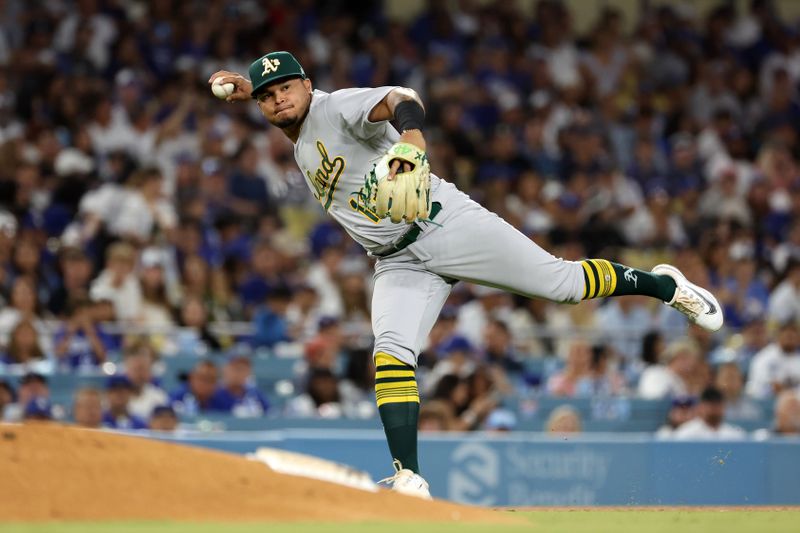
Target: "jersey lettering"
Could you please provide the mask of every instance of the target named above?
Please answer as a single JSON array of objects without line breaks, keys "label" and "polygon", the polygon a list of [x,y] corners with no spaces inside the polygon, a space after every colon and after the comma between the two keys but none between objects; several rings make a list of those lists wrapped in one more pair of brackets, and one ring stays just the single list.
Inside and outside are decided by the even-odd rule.
[{"label": "jersey lettering", "polygon": [[317,149],[321,157],[320,164],[312,176],[310,171],[306,171],[307,178],[314,188],[315,196],[320,202],[325,210],[328,210],[333,200],[333,196],[339,179],[345,168],[346,164],[345,160],[341,155],[331,159],[324,144],[319,139],[316,143]]},{"label": "jersey lettering", "polygon": [[349,202],[350,207],[363,215],[372,222],[376,224],[380,222],[380,218],[374,210],[376,204],[377,184],[378,181],[375,169],[377,165],[373,164],[371,171],[364,177],[364,185],[360,191],[352,193]]}]

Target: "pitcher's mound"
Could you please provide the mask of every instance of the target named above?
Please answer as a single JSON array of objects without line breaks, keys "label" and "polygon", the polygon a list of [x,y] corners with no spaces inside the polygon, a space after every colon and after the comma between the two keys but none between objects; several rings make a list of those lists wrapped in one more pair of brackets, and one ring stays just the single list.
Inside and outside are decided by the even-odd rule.
[{"label": "pitcher's mound", "polygon": [[232,454],[98,431],[46,423],[31,425],[0,425],[0,521],[57,520],[117,520],[312,521],[505,521],[503,515],[484,509],[467,507],[439,501],[430,502],[402,496],[383,490],[371,493],[327,483],[275,473],[263,464]]}]

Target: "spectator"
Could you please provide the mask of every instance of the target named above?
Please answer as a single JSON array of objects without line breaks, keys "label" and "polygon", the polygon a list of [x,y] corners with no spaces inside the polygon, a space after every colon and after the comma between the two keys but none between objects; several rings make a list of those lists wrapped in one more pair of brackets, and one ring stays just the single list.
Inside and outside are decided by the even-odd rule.
[{"label": "spectator", "polygon": [[696,417],[683,424],[672,434],[676,440],[739,440],[745,438],[746,434],[741,428],[724,422],[725,402],[723,395],[717,388],[709,387],[701,394]]},{"label": "spectator", "polygon": [[180,311],[179,328],[172,330],[172,338],[169,350],[182,354],[191,354],[203,356],[212,351],[219,351],[223,346],[219,339],[210,331],[206,309],[201,299],[195,296],[185,296]]},{"label": "spectator", "polygon": [[323,418],[340,418],[344,415],[339,388],[338,380],[331,370],[319,368],[312,371],[307,378],[305,393],[290,400],[286,409],[287,416],[292,417]]},{"label": "spectator", "polygon": [[108,299],[113,302],[115,315],[118,320],[125,322],[136,322],[141,318],[142,306],[142,297],[140,284],[134,273],[134,268],[136,264],[136,251],[130,244],[123,242],[118,242],[111,245],[106,251],[106,267],[92,283],[90,293],[92,300]]},{"label": "spectator", "polygon": [[794,391],[782,391],[775,401],[775,415],[771,430],[757,431],[755,436],[759,438],[774,437],[787,437],[800,435],[800,399]]},{"label": "spectator", "polygon": [[103,420],[104,416],[102,402],[102,395],[100,391],[94,388],[81,388],[74,393],[72,413],[75,424],[82,427],[97,429],[103,427]]},{"label": "spectator", "polygon": [[656,438],[668,438],[672,437],[677,429],[690,420],[694,419],[696,415],[696,407],[697,403],[696,398],[689,396],[683,397],[676,397],[672,399],[670,409],[667,414],[667,418],[666,423],[659,428],[656,433]]},{"label": "spectator", "polygon": [[310,370],[319,369],[324,369],[331,370],[336,367],[338,355],[334,345],[326,338],[316,337],[304,344],[304,357],[308,367]]},{"label": "spectator", "polygon": [[49,421],[53,420],[53,407],[48,399],[44,397],[34,397],[26,404],[23,413],[22,422],[39,421]]},{"label": "spectator", "polygon": [[23,277],[17,277],[14,282],[11,289],[10,305],[0,310],[0,344],[8,346],[11,333],[19,322],[23,320],[30,321],[37,330],[39,345],[44,353],[52,353],[52,341],[48,327],[38,314],[38,304],[34,285],[30,279]]},{"label": "spectator", "polygon": [[660,364],[651,366],[645,369],[640,379],[638,387],[638,396],[644,399],[659,399],[689,395],[690,389],[690,384],[699,361],[700,355],[698,350],[694,344],[685,340],[672,342],[663,352]]},{"label": "spectator", "polygon": [[319,261],[312,264],[308,271],[305,282],[315,290],[319,298],[319,310],[322,316],[340,317],[344,311],[344,304],[336,282],[340,266],[345,254],[340,246],[326,246],[320,253]]},{"label": "spectator", "polygon": [[772,397],[782,390],[794,388],[800,384],[800,335],[797,324],[793,322],[787,322],[781,326],[777,333],[776,340],[764,348],[754,356],[751,362],[746,387],[747,395],[757,399],[763,399]]},{"label": "spectator", "polygon": [[169,397],[165,391],[157,383],[153,377],[152,368],[154,363],[155,355],[152,346],[148,342],[143,340],[132,344],[126,347],[123,353],[124,374],[132,385],[131,397],[128,403],[128,408],[131,414],[143,420],[148,420],[154,408],[168,403]]},{"label": "spectator", "polygon": [[744,394],[744,378],[739,366],[736,362],[726,362],[719,365],[716,370],[714,385],[723,395],[725,402],[725,418],[730,421],[756,421],[762,419],[764,414],[760,405],[755,401]]},{"label": "spectator", "polygon": [[520,357],[513,348],[511,341],[512,341],[509,329],[505,322],[495,319],[491,319],[484,332],[485,359],[488,363],[497,365],[507,372],[520,374],[524,369]]},{"label": "spectator", "polygon": [[316,291],[309,285],[305,284],[301,284],[295,288],[291,304],[288,306],[286,315],[289,326],[289,333],[290,337],[302,340],[306,340],[312,337],[316,334],[319,321],[321,318],[319,311],[319,301]]},{"label": "spectator", "polygon": [[37,332],[31,320],[21,320],[14,328],[11,333],[9,343],[3,358],[3,363],[10,365],[34,365],[45,360],[46,356],[39,343]]},{"label": "spectator", "polygon": [[316,338],[321,339],[330,345],[337,357],[344,354],[345,350],[345,344],[346,340],[344,332],[344,327],[340,319],[334,317],[322,316],[318,323]]},{"label": "spectator", "polygon": [[11,384],[5,380],[0,380],[0,421],[6,420],[5,415],[5,411],[7,406],[14,404],[16,396],[16,394]]},{"label": "spectator", "polygon": [[106,386],[106,400],[107,408],[103,415],[103,426],[113,429],[146,429],[147,425],[145,421],[136,416],[131,414],[128,407],[133,391],[133,384],[125,375],[118,375],[109,377]]},{"label": "spectator", "polygon": [[749,370],[752,360],[769,342],[769,338],[766,325],[763,317],[753,317],[745,323],[739,335],[732,337],[729,341],[729,346],[719,348],[723,350],[730,350],[730,356],[738,365],[741,371],[746,374]]},{"label": "spectator", "polygon": [[633,361],[624,367],[624,371],[626,379],[629,383],[638,383],[641,375],[645,369],[658,364],[660,356],[664,349],[664,340],[662,334],[656,330],[651,330],[642,337],[639,359],[638,361]]},{"label": "spectator", "polygon": [[[501,212],[530,236],[570,260],[585,257],[623,237],[614,253],[622,257],[647,249],[647,261],[676,252],[682,270],[691,281],[712,286],[725,305],[727,330],[698,349],[718,363],[715,342],[734,352],[743,372],[767,343],[766,331],[800,317],[797,261],[800,244],[799,164],[796,39],[782,35],[793,22],[761,0],[734,22],[727,7],[709,15],[665,9],[650,11],[628,36],[617,13],[587,2],[581,18],[598,15],[587,31],[576,33],[568,4],[539,1],[535,10],[479,9],[474,6],[428,9],[415,21],[393,23],[387,33],[368,38],[373,55],[362,51],[356,25],[337,8],[330,17],[306,17],[303,4],[282,6],[281,17],[301,21],[311,69],[323,90],[357,83],[411,85],[424,94],[427,114],[442,132],[428,144],[435,173],[460,180],[466,193]],[[249,41],[263,17],[225,16],[226,37],[213,47],[179,36],[185,9],[163,9],[158,1],[147,15],[161,31],[141,32],[137,9],[116,9],[116,3],[79,2],[78,10],[63,10],[59,2],[16,2],[0,32],[0,64],[13,66],[16,77],[0,71],[0,347],[5,350],[16,325],[31,321],[45,355],[54,355],[48,313],[63,320],[91,285],[90,299],[114,301],[111,321],[169,323],[165,314],[143,311],[125,272],[118,283],[109,282],[109,267],[92,284],[93,262],[115,247],[108,239],[129,239],[139,247],[175,251],[182,268],[184,294],[201,299],[210,321],[253,320],[232,294],[263,304],[268,290],[298,275],[314,287],[316,302],[303,290],[301,319],[287,311],[288,328],[263,344],[312,339],[321,316],[341,318],[346,342],[340,346],[326,338],[325,368],[353,348],[366,348],[364,301],[370,281],[357,278],[343,231],[332,222],[316,225],[320,211],[292,157],[292,146],[277,130],[261,131],[248,112],[232,114],[187,82],[182,93],[171,78],[242,63],[260,44]],[[588,302],[562,310],[542,301],[519,303],[494,290],[467,303],[456,289],[447,302],[474,348],[445,358],[441,348],[453,334],[449,317],[436,326],[418,366],[429,369],[444,359],[434,378],[453,371],[466,378],[474,369],[475,352],[484,353],[484,326],[492,320],[504,320],[512,331],[511,345],[523,355],[567,355],[563,332],[586,327],[591,335],[608,327],[604,315],[620,311]],[[660,305],[654,325],[674,339],[686,330],[681,316]],[[643,370],[622,339],[609,339],[625,357],[625,377],[634,384]],[[698,394],[709,380],[708,366],[700,358],[685,388]],[[209,344],[193,332],[186,341],[204,352]],[[146,299],[161,309],[157,279]],[[291,236],[293,254],[282,251],[280,232]],[[324,26],[340,19],[339,34],[331,36]],[[386,17],[385,7],[370,10],[372,18]],[[267,254],[253,252],[253,242],[264,243]],[[655,366],[643,377],[651,378],[666,368]],[[169,290],[168,308],[179,301]],[[759,312],[770,287],[766,313]],[[172,283],[167,263],[161,275]],[[540,325],[550,337],[538,340]],[[183,69],[184,59],[200,69]],[[177,227],[177,210],[186,224]],[[397,51],[389,62],[384,50]]]},{"label": "spectator", "polygon": [[432,432],[449,431],[452,426],[452,416],[449,408],[443,401],[431,400],[421,403],[419,417],[419,430],[422,432]]},{"label": "spectator", "polygon": [[772,265],[775,271],[788,277],[789,271],[788,267],[794,263],[800,263],[800,220],[795,219],[788,231],[787,240],[777,245],[772,252],[771,257]]},{"label": "spectator", "polygon": [[555,396],[563,396],[574,397],[580,394],[584,395],[590,392],[587,385],[591,380],[592,351],[590,345],[582,339],[572,341],[563,370],[550,377],[547,382],[547,392]]},{"label": "spectator", "polygon": [[41,311],[39,304],[48,301],[52,292],[57,284],[57,273],[51,269],[49,263],[43,262],[40,242],[34,237],[23,237],[15,242],[12,260],[12,270],[15,278],[25,278],[29,280],[34,288],[37,305],[37,311]]},{"label": "spectator", "polygon": [[796,321],[800,320],[800,260],[796,261],[791,261],[787,267],[782,281],[777,285],[769,296],[767,317],[772,323],[779,324],[791,321]]},{"label": "spectator", "polygon": [[642,338],[652,326],[652,318],[646,307],[644,298],[633,296],[622,298],[617,298],[607,303],[598,311],[598,319],[606,331],[615,333],[612,337],[606,337],[606,342],[610,344],[625,364],[631,364],[636,361]]},{"label": "spectator", "polygon": [[433,368],[436,364],[443,356],[440,349],[448,339],[454,337],[457,313],[455,307],[446,305],[443,308],[428,337],[428,346],[423,350],[418,359],[418,368]]},{"label": "spectator", "polygon": [[456,375],[460,377],[465,378],[471,374],[476,368],[476,359],[473,346],[466,338],[459,335],[455,335],[448,339],[438,348],[443,357],[439,359],[435,366],[424,378],[422,382],[422,389],[427,392],[432,392],[442,377],[446,375]]},{"label": "spectator", "polygon": [[81,249],[72,247],[64,249],[59,255],[59,262],[61,274],[61,284],[51,294],[48,303],[48,310],[57,317],[64,318],[68,309],[72,309],[74,302],[88,298],[92,271],[92,265],[90,259]]},{"label": "spectator", "polygon": [[268,401],[255,386],[255,379],[252,373],[252,362],[247,354],[234,352],[229,356],[227,364],[223,368],[222,385],[215,395],[216,400],[225,410],[240,418],[262,417],[269,409]]},{"label": "spectator", "polygon": [[350,350],[344,377],[340,383],[339,389],[345,414],[348,418],[371,418],[376,415],[376,404],[374,400],[375,367],[371,349],[365,350]]},{"label": "spectator", "polygon": [[155,327],[156,331],[173,326],[174,322],[166,285],[164,259],[162,251],[156,248],[147,248],[141,252],[139,278],[142,294],[142,308],[141,323],[146,326]]},{"label": "spectator", "polygon": [[267,296],[265,305],[256,310],[253,318],[255,330],[255,334],[253,338],[253,345],[257,347],[264,346],[271,348],[281,342],[290,341],[287,311],[292,298],[292,291],[286,286],[277,286],[272,289]]},{"label": "spectator", "polygon": [[477,429],[497,405],[497,397],[492,394],[484,394],[471,398],[470,393],[469,382],[456,375],[449,374],[442,377],[437,384],[432,396],[433,400],[440,401],[448,408],[450,423],[448,429],[456,431],[467,431]]},{"label": "spectator", "polygon": [[234,200],[233,209],[237,214],[247,217],[254,217],[268,208],[270,203],[265,178],[260,174],[259,163],[259,154],[254,145],[248,142],[243,143],[235,157],[237,161],[237,167],[229,182],[229,192]]},{"label": "spectator", "polygon": [[182,292],[184,297],[191,296],[200,298],[205,304],[213,321],[226,321],[234,319],[240,316],[240,311],[237,303],[231,294],[228,280],[224,270],[218,268],[212,269],[204,259],[198,255],[190,255],[184,259],[182,278],[183,283]]},{"label": "spectator", "polygon": [[553,410],[549,416],[545,424],[545,428],[548,433],[561,434],[574,434],[581,433],[582,429],[581,419],[579,414],[572,406],[566,405],[561,405]]},{"label": "spectator", "polygon": [[510,297],[506,292],[496,288],[474,285],[470,289],[475,296],[474,300],[462,306],[459,310],[456,328],[458,334],[462,335],[474,346],[481,346],[483,341],[482,334],[492,318],[506,320],[511,318]]},{"label": "spectator", "polygon": [[60,362],[61,366],[74,370],[90,370],[97,367],[107,360],[110,351],[114,345],[114,341],[101,328],[97,320],[98,315],[97,308],[92,302],[85,299],[75,301],[69,314],[69,318],[55,337],[56,344],[55,355]]},{"label": "spectator", "polygon": [[503,433],[512,431],[517,426],[517,417],[512,411],[505,409],[494,409],[484,421],[483,430],[498,433]]},{"label": "spectator", "polygon": [[162,173],[157,168],[144,168],[133,173],[126,184],[127,188],[126,193],[119,209],[110,221],[109,230],[116,236],[138,244],[146,244],[154,233],[163,235],[169,238],[174,231],[177,223],[177,217],[174,206],[163,195],[164,186]]},{"label": "spectator", "polygon": [[229,412],[226,405],[221,404],[215,394],[218,387],[218,368],[211,360],[202,360],[197,363],[189,374],[187,384],[179,388],[170,395],[171,406],[180,417],[194,417],[205,413],[216,412]]},{"label": "spectator", "polygon": [[176,431],[179,422],[176,414],[172,407],[168,405],[161,405],[154,408],[149,419],[148,427],[151,431],[168,432]]},{"label": "spectator", "polygon": [[248,313],[265,301],[271,292],[279,287],[282,289],[285,284],[280,273],[280,255],[268,241],[261,241],[253,244],[250,260],[250,267],[246,280],[238,287],[239,298]]},{"label": "spectator", "polygon": [[343,313],[341,317],[341,327],[344,331],[343,337],[347,337],[344,341],[349,347],[362,348],[371,346],[373,339],[371,324],[367,282],[366,265],[359,261],[351,261],[347,266],[343,265],[340,273],[339,284],[343,305]]},{"label": "spectator", "polygon": [[25,408],[34,398],[43,398],[49,401],[50,397],[50,391],[46,377],[41,374],[32,372],[28,372],[20,379],[16,397],[16,402],[11,404],[6,405],[4,413],[4,421],[9,422],[18,422],[22,420]]},{"label": "spectator", "polygon": [[589,377],[581,383],[578,393],[579,396],[618,396],[623,394],[626,390],[626,385],[624,377],[615,369],[611,359],[612,355],[609,347],[605,345],[597,345],[592,347],[592,353],[590,371]]}]

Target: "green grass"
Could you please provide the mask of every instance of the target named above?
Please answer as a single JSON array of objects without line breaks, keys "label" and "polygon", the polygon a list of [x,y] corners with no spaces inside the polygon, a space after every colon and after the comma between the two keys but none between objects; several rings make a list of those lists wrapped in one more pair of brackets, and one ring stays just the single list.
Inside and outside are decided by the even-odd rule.
[{"label": "green grass", "polygon": [[0,524],[0,530],[4,533],[273,533],[475,533],[486,531],[493,533],[534,532],[539,533],[601,533],[605,532],[614,533],[739,533],[765,530],[771,533],[796,532],[800,523],[800,510],[689,510],[685,509],[651,510],[647,509],[613,510],[593,509],[589,510],[558,510],[514,512],[509,513],[520,518],[520,525],[441,524],[377,523],[339,524],[296,523],[292,524],[260,523],[231,523],[107,522],[88,523]]}]

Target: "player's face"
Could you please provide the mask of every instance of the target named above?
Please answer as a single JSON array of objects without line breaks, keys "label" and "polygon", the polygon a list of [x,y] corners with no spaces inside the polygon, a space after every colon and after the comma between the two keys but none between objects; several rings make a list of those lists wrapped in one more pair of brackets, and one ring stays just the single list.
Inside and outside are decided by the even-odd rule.
[{"label": "player's face", "polygon": [[257,100],[259,108],[267,120],[273,125],[282,129],[292,127],[303,119],[310,104],[312,88],[310,80],[295,78],[268,85],[258,96]]}]

